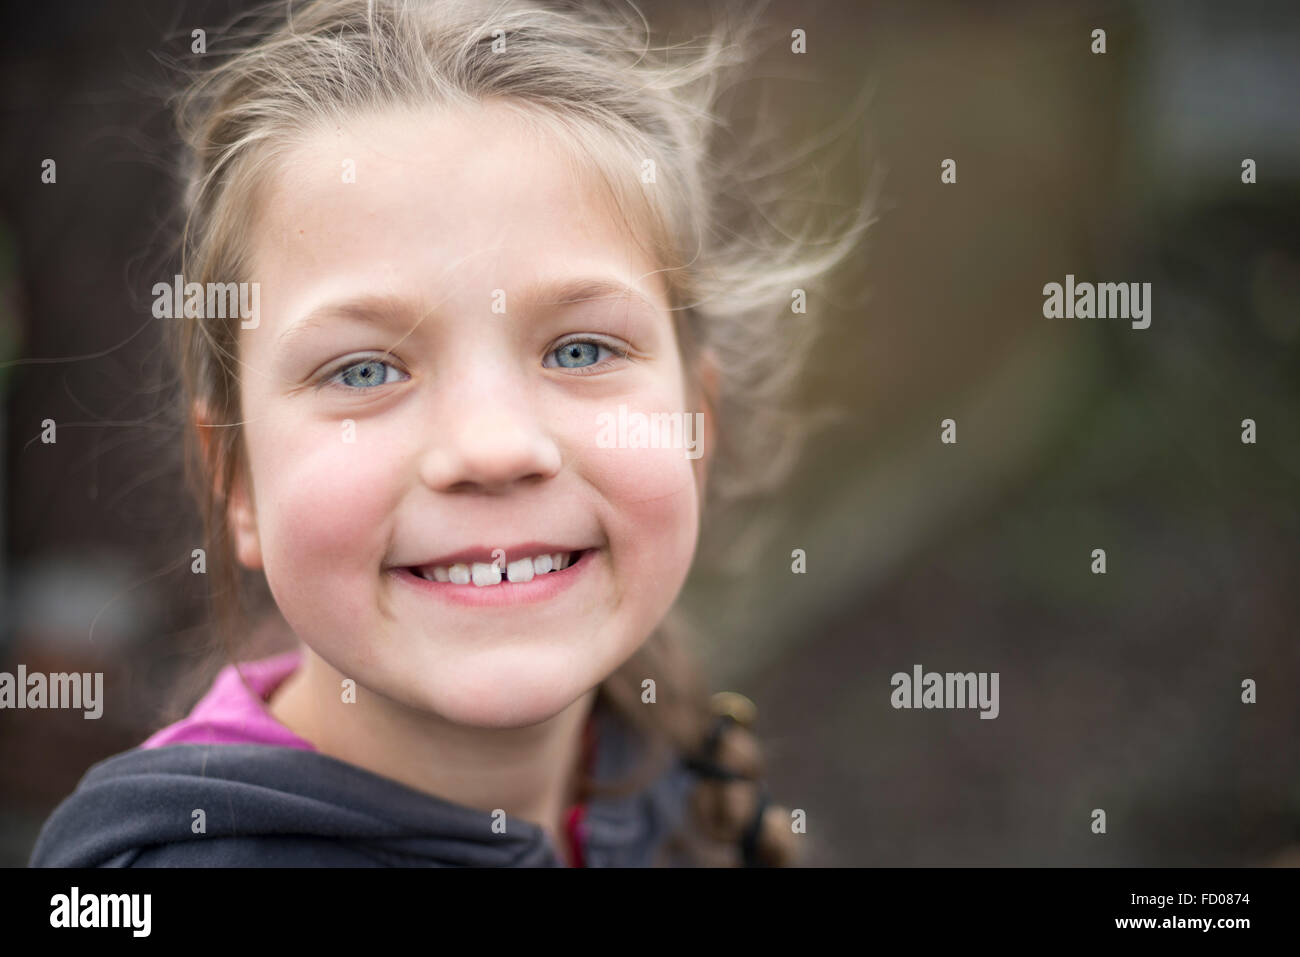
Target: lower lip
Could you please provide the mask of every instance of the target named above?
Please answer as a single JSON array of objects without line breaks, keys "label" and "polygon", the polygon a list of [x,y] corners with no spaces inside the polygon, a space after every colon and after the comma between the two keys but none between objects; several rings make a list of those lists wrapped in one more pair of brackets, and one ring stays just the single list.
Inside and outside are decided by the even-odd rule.
[{"label": "lower lip", "polygon": [[429,596],[453,604],[474,607],[508,606],[541,602],[557,597],[586,576],[600,549],[587,549],[582,553],[577,562],[565,569],[537,575],[530,581],[517,583],[504,580],[495,585],[479,586],[427,580],[414,573],[410,568],[392,568],[387,572],[400,582]]}]

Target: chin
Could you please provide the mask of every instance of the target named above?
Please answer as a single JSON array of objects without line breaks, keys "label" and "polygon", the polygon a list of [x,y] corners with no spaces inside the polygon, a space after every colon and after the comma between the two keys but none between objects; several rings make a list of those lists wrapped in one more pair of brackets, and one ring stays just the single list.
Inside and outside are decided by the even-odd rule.
[{"label": "chin", "polygon": [[507,729],[531,726],[549,720],[566,709],[603,679],[601,674],[582,675],[570,667],[540,665],[534,656],[527,656],[527,661],[497,662],[494,667],[481,664],[460,680],[445,680],[441,675],[437,687],[428,689],[423,698],[425,707],[445,720],[467,727]]},{"label": "chin", "polygon": [[443,699],[434,710],[445,720],[460,726],[487,729],[513,729],[533,726],[553,718],[580,697],[587,689],[576,690],[572,697],[564,698],[538,696],[524,700],[507,696],[489,699],[468,699],[458,696]]}]

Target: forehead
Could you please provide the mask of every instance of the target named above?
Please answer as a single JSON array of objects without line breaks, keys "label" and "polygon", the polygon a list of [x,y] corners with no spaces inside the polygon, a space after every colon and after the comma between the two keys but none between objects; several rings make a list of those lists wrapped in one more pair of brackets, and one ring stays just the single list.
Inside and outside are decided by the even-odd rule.
[{"label": "forehead", "polygon": [[442,299],[460,293],[475,299],[547,276],[596,272],[625,274],[661,297],[663,290],[658,270],[616,210],[603,181],[591,164],[546,128],[500,103],[441,109],[405,109],[361,115],[305,133],[276,157],[273,172],[256,198],[250,272],[264,283],[264,296],[347,277],[384,286],[387,292],[427,292],[435,285]]}]

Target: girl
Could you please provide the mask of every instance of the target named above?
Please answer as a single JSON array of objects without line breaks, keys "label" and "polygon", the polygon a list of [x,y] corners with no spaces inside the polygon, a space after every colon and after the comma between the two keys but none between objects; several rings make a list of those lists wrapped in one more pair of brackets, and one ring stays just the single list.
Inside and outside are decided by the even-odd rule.
[{"label": "girl", "polygon": [[[704,694],[670,613],[694,557],[707,490],[716,501],[779,469],[792,440],[778,405],[809,339],[805,317],[785,314],[792,293],[842,260],[865,224],[862,217],[813,256],[797,237],[760,244],[726,231],[718,203],[735,172],[707,160],[720,69],[734,65],[755,20],[719,32],[686,64],[644,46],[635,15],[514,2],[322,0],[279,12],[280,22],[195,82],[180,107],[191,162],[183,277],[205,291],[174,325],[216,597],[229,630],[237,626],[238,567],[259,572],[298,645],[293,652],[228,666],[186,718],[93,768],[44,826],[31,862],[54,866],[501,864],[595,866],[710,863],[787,864],[797,844],[789,812],[767,802],[747,699]],[[210,308],[232,282],[252,285],[253,313]]]}]

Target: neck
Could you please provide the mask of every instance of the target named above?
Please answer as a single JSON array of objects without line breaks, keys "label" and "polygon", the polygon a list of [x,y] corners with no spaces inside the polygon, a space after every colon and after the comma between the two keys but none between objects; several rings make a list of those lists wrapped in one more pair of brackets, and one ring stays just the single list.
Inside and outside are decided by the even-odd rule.
[{"label": "neck", "polygon": [[267,708],[277,720],[324,753],[444,800],[487,812],[503,809],[509,819],[523,819],[543,828],[567,864],[569,852],[563,829],[563,815],[575,799],[583,752],[583,731],[597,693],[594,688],[552,718],[528,727],[499,729],[470,727],[451,723],[435,714],[414,709],[371,691],[360,693],[352,704],[340,701],[343,676],[304,645],[302,666],[276,690]]}]

